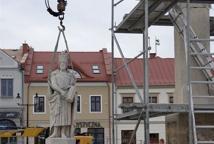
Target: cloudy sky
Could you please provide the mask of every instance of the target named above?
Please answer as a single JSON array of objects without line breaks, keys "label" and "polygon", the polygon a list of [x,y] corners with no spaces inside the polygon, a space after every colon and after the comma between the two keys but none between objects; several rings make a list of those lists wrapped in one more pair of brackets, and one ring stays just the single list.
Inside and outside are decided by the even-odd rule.
[{"label": "cloudy sky", "polygon": [[[37,51],[53,51],[55,45],[58,32],[57,26],[59,25],[58,19],[48,14],[45,5],[44,0],[0,0],[0,48],[11,48],[15,49],[20,47],[24,41],[30,45]],[[84,1],[74,0],[68,0],[68,4],[65,14],[66,12],[64,23],[66,27],[66,34],[69,45],[70,51],[97,51],[103,48],[107,48],[109,52],[111,49],[111,34],[109,30],[111,23],[111,0],[88,0]],[[155,37],[159,38],[161,43],[158,49],[158,55],[162,57],[174,57],[173,27],[151,27],[149,31],[151,39],[152,52],[154,52],[154,45]],[[119,34],[118,39],[126,57],[132,57],[142,51],[142,35]],[[118,24],[121,20],[124,14],[128,12],[136,5],[137,1],[135,0],[125,0],[123,3],[116,7],[116,23]],[[50,4],[54,10],[56,8],[57,0],[50,0]],[[59,50],[64,50],[65,48],[63,43],[61,41]],[[214,15],[214,11],[212,7],[211,11],[211,15]]]}]

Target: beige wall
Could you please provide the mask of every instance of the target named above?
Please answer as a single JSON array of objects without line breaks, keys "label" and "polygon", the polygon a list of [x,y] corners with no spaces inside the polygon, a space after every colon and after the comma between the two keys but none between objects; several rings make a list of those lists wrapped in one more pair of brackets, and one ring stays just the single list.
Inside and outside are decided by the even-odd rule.
[{"label": "beige wall", "polygon": [[[81,113],[77,113],[77,121],[98,121],[102,122],[102,126],[105,127],[109,127],[109,107],[110,103],[109,100],[109,96],[108,87],[107,86],[91,87],[85,86],[81,86],[79,87],[78,88],[78,95],[82,96],[81,97]],[[102,102],[102,112],[98,113],[91,113],[90,110],[90,95],[96,95],[101,96]]]},{"label": "beige wall", "polygon": [[[78,91],[78,95],[82,96],[81,97],[81,112],[76,114],[76,117],[77,121],[90,121],[94,120],[99,121],[101,122],[103,127],[109,127],[109,107],[110,103],[109,96],[109,91],[110,91],[107,84],[105,83],[100,83],[96,85],[97,84],[92,84],[92,86],[89,82],[89,84],[84,84],[84,86],[79,85],[77,89]],[[26,96],[29,95],[28,101],[29,105],[33,103],[33,97],[37,92],[38,94],[39,95],[45,95],[46,97],[46,112],[43,114],[34,114],[33,111],[33,106],[29,106],[29,122],[30,126],[36,126],[40,125],[40,126],[44,124],[47,125],[49,124],[49,108],[47,99],[48,97],[48,88],[47,83],[34,83],[29,85],[29,94],[27,94],[28,92],[28,84],[25,84],[25,89],[24,91],[25,95],[24,103],[27,103],[27,98]],[[96,113],[91,113],[89,108],[90,106],[89,101],[90,103],[90,95],[97,95],[101,96],[102,102],[102,112]]]},{"label": "beige wall", "polygon": [[[46,108],[45,106],[46,112],[43,114],[34,114],[33,111],[33,106],[29,106],[29,126],[33,127],[34,126],[43,126],[47,127],[49,123],[49,113],[48,108],[49,110],[48,104],[46,101]],[[33,97],[37,92],[39,96],[40,95],[45,95],[47,101],[48,87],[46,86],[32,86],[32,84],[31,83],[28,87],[28,84],[25,84],[24,91],[25,95],[24,99],[24,103],[33,104]],[[25,115],[24,118],[26,123],[26,106],[25,108]]]}]

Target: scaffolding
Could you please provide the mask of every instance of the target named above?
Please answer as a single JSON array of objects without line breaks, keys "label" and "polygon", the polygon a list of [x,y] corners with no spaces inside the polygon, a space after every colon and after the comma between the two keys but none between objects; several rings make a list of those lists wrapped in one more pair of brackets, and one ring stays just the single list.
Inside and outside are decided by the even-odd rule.
[{"label": "scaffolding", "polygon": [[[112,67],[112,134],[113,144],[116,144],[115,131],[115,120],[138,120],[133,133],[129,142],[131,144],[133,138],[139,126],[141,120],[144,120],[144,124],[145,144],[150,144],[150,140],[149,131],[150,131],[149,120],[150,117],[165,116],[174,113],[184,113],[188,114],[189,134],[189,144],[210,143],[214,143],[214,140],[201,141],[197,139],[197,134],[196,130],[200,128],[214,128],[214,126],[206,125],[197,126],[195,122],[195,113],[214,113],[214,106],[206,104],[194,104],[192,92],[192,85],[197,83],[208,84],[211,86],[214,82],[213,71],[214,69],[212,56],[213,54],[206,51],[201,41],[214,41],[211,39],[199,39],[192,29],[190,23],[190,4],[193,3],[214,4],[214,0],[141,0],[135,7],[122,21],[118,26],[114,26],[115,18],[115,7],[125,0],[119,0],[116,2],[112,0],[111,19],[111,33]],[[148,30],[151,25],[174,25],[183,36],[183,38],[187,51],[187,69],[188,87],[187,91],[188,95],[188,104],[149,104],[149,89],[148,53],[149,49],[148,42],[149,35],[148,34]],[[130,80],[140,101],[141,102],[130,105],[123,104],[120,108],[130,108],[134,110],[120,115],[115,115],[116,108],[115,103],[116,92],[117,88],[115,79],[117,71],[122,68],[125,68],[128,74]],[[139,33],[143,34],[143,51],[131,60],[126,61],[119,43],[116,36],[117,33]],[[128,64],[135,59],[141,56],[143,55],[144,70],[143,97],[141,94],[133,78],[133,76],[129,68]],[[195,81],[191,80],[191,69],[201,69],[207,80],[208,81]],[[123,60],[123,66],[116,68],[114,60],[115,50],[115,43]],[[181,12],[177,4],[180,2],[186,3],[186,17]],[[190,59],[193,55],[199,67],[190,67]],[[210,35],[214,36],[213,27],[210,30]],[[213,24],[214,18],[210,18],[211,25]],[[201,98],[209,98],[212,96],[205,96]],[[170,15],[165,15],[168,11]],[[175,11],[179,13],[176,16]],[[183,29],[179,28],[183,25]]]}]

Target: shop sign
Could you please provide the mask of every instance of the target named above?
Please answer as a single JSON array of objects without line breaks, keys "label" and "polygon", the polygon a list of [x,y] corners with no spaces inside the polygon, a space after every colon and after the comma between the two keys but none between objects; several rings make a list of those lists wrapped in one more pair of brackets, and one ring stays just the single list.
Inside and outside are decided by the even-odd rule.
[{"label": "shop sign", "polygon": [[100,128],[101,126],[100,122],[76,122],[76,128]]},{"label": "shop sign", "polygon": [[0,112],[0,118],[15,118],[19,117],[19,112]]}]

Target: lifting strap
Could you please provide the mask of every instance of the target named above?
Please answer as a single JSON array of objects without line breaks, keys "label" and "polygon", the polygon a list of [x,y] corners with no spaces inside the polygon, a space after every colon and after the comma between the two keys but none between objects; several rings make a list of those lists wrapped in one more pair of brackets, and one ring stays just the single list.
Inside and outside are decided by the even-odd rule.
[{"label": "lifting strap", "polygon": [[51,72],[53,71],[54,64],[56,63],[56,59],[57,51],[60,39],[61,33],[63,36],[64,41],[66,48],[66,50],[69,56],[68,59],[68,67],[72,69],[73,69],[72,61],[71,61],[68,45],[67,41],[64,31],[63,27],[62,30],[59,26],[58,29],[59,31],[55,47],[54,49],[54,53],[53,53],[49,67],[48,76],[48,80],[49,80]]}]

